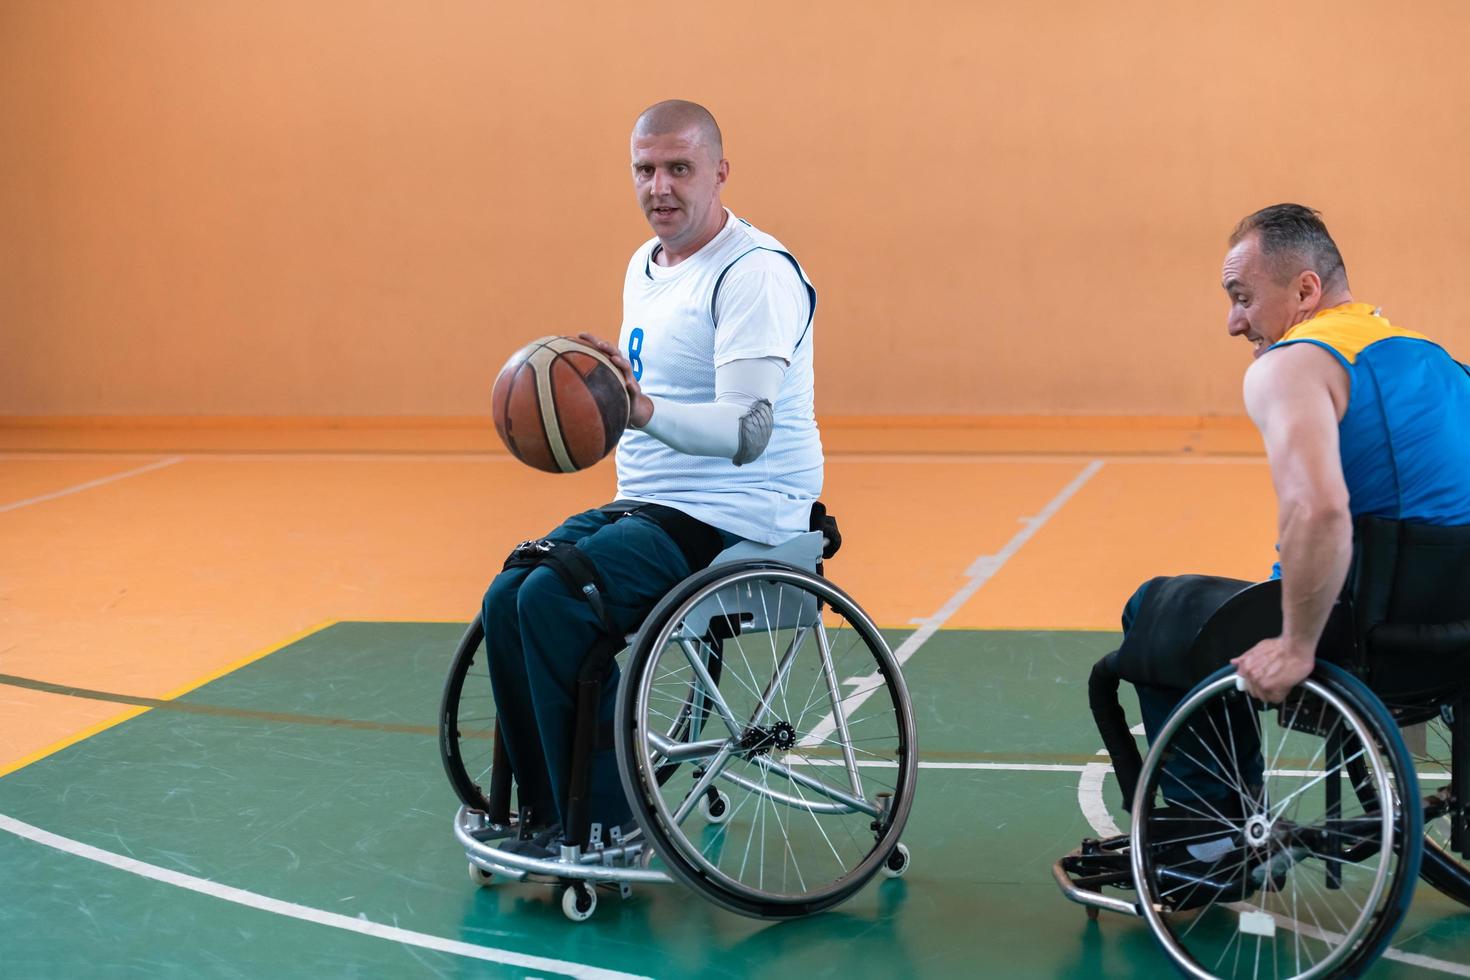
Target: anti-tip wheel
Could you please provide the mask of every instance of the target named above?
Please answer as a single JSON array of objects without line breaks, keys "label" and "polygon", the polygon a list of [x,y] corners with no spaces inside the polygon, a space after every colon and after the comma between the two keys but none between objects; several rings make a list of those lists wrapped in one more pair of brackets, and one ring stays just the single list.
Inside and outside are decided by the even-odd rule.
[{"label": "anti-tip wheel", "polygon": [[594,913],[597,902],[595,889],[583,883],[578,883],[567,886],[562,892],[561,903],[564,914],[571,922],[582,922],[588,920]]},{"label": "anti-tip wheel", "polygon": [[909,868],[911,861],[910,852],[906,845],[900,841],[889,855],[882,866],[881,873],[887,878],[897,878],[902,876]]},{"label": "anti-tip wheel", "polygon": [[708,823],[715,825],[722,825],[730,819],[731,813],[731,807],[729,797],[723,792],[717,790],[713,802],[709,795],[702,796],[698,805],[700,813]]},{"label": "anti-tip wheel", "polygon": [[478,887],[487,887],[493,883],[493,875],[489,872],[472,863],[468,863],[468,872],[470,881]]}]

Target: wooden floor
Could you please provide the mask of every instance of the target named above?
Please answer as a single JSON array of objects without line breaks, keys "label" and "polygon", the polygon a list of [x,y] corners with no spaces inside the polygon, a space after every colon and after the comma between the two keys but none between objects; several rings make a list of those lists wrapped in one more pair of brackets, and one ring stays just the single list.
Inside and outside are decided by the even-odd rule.
[{"label": "wooden floor", "polygon": [[[610,462],[576,475],[547,475],[528,469],[501,452],[484,424],[179,424],[153,421],[109,425],[57,423],[0,428],[0,673],[155,698],[172,697],[329,621],[461,621],[468,618],[503,557],[516,542],[543,532],[571,512],[610,499],[614,483]],[[1268,476],[1254,433],[1238,424],[1186,420],[1152,428],[1131,420],[1076,425],[1029,421],[1007,426],[837,420],[823,431],[828,457],[824,498],[840,520],[846,545],[827,571],[884,625],[907,626],[944,611],[950,628],[1116,629],[1119,606],[1137,583],[1154,574],[1195,570],[1257,578],[1271,564],[1275,517]],[[121,717],[115,706],[0,686],[0,774]]]},{"label": "wooden floor", "polygon": [[[1273,562],[1274,501],[1256,436],[1239,422],[1110,420],[1090,423],[833,420],[825,425],[827,503],[843,527],[844,549],[825,569],[888,631],[915,701],[923,782],[906,837],[916,866],[906,878],[865,889],[839,911],[776,927],[724,913],[676,888],[643,890],[579,927],[568,926],[550,895],[527,887],[472,888],[447,824],[455,803],[436,759],[435,707],[450,648],[510,546],[613,494],[611,464],[569,477],[535,473],[499,452],[483,423],[96,423],[0,426],[0,948],[22,976],[711,976],[1001,975],[1023,977],[1172,976],[1143,924],[1115,915],[1091,924],[1050,883],[1051,860],[1122,821],[1081,688],[1089,665],[1116,642],[1118,609],[1139,581],[1187,570],[1260,578]],[[1470,925],[1454,903],[1422,886],[1378,976],[1470,975]]]}]

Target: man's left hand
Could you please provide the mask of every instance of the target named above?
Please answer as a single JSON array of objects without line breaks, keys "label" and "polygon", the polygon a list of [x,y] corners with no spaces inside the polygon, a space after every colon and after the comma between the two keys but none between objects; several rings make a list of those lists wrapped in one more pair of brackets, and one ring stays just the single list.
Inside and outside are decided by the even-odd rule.
[{"label": "man's left hand", "polygon": [[1288,692],[1311,673],[1315,664],[1315,648],[1291,643],[1279,636],[1263,640],[1232,661],[1246,682],[1247,689],[1252,696],[1269,703],[1278,703],[1284,700]]}]

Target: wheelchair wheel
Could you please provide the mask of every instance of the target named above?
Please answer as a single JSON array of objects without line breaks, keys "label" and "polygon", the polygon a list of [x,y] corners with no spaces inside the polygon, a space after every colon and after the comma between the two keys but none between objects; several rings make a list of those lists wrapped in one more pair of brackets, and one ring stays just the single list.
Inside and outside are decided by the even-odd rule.
[{"label": "wheelchair wheel", "polygon": [[[895,659],[876,626],[846,594],[812,573],[768,561],[720,565],[687,579],[653,610],[635,640],[619,691],[616,742],[622,779],[635,815],[670,874],[724,908],[761,918],[791,918],[828,909],[850,896],[878,873],[896,847],[911,807],[916,767],[914,728],[908,695]],[[699,815],[713,788],[726,803],[717,823]],[[722,666],[717,680],[710,663]]]},{"label": "wheelchair wheel", "polygon": [[1451,730],[1444,717],[1437,713],[1403,730],[1404,738],[1417,773],[1424,802],[1424,854],[1420,872],[1422,878],[1438,891],[1464,905],[1470,905],[1470,864],[1453,849],[1450,837],[1451,811],[1461,804],[1451,796]]},{"label": "wheelchair wheel", "polygon": [[439,720],[439,739],[441,760],[450,783],[461,802],[472,809],[490,811],[490,775],[493,768],[495,709],[483,644],[484,634],[480,618],[477,614],[458,643],[441,700]]},{"label": "wheelchair wheel", "polygon": [[1354,975],[1380,955],[1407,910],[1422,851],[1422,811],[1397,801],[1419,798],[1413,765],[1387,709],[1357,680],[1329,664],[1319,664],[1317,671],[1280,706],[1265,706],[1237,690],[1233,666],[1217,672],[1193,690],[1169,717],[1144,762],[1135,799],[1130,858],[1141,911],[1170,957],[1190,976],[1272,976],[1308,977]]}]

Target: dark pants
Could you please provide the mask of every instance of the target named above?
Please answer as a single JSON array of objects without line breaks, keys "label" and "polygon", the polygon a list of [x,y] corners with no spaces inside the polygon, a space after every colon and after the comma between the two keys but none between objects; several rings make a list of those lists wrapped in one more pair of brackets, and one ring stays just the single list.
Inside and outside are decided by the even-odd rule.
[{"label": "dark pants", "polygon": [[[1129,600],[1122,615],[1126,651],[1133,661],[1152,660],[1151,670],[1134,669],[1134,677],[1147,676],[1160,682],[1134,681],[1148,743],[1152,746],[1168,717],[1193,685],[1223,665],[1215,662],[1191,664],[1186,659],[1191,642],[1218,604],[1249,583],[1200,575],[1152,580],[1140,587]],[[1165,800],[1195,810],[1212,810],[1231,818],[1239,802],[1238,782],[1247,790],[1261,786],[1263,767],[1253,708],[1242,698],[1229,707],[1219,702],[1194,716],[1194,722],[1177,732],[1170,756],[1165,760],[1159,784]],[[1231,762],[1232,758],[1241,766],[1238,779]]]},{"label": "dark pants", "polygon": [[[603,626],[589,603],[571,593],[552,567],[510,568],[494,578],[484,598],[483,615],[490,672],[500,732],[516,778],[519,804],[531,807],[537,825],[564,818],[571,767],[577,676],[584,657],[603,633]],[[636,629],[660,598],[695,569],[670,534],[646,516],[591,510],[571,517],[547,536],[550,540],[573,544],[595,565],[604,590],[603,599],[620,636]],[[614,749],[598,749],[591,764],[590,819],[605,826],[625,823],[631,814],[619,782]],[[615,666],[601,694],[599,728],[610,728],[614,716],[618,674]]]}]

